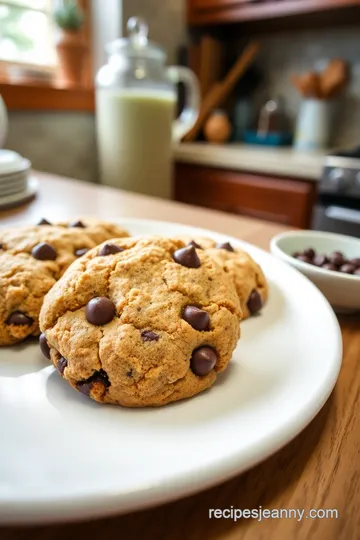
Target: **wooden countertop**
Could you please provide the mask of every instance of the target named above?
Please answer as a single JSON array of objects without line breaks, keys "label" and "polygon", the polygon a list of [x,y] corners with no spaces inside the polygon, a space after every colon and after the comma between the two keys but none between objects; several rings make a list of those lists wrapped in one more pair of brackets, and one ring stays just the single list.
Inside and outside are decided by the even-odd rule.
[{"label": "wooden countertop", "polygon": [[[5,540],[62,540],[66,538],[84,537],[93,540],[115,539],[182,540],[358,540],[360,533],[360,420],[359,407],[360,385],[360,317],[354,316],[340,318],[344,345],[343,366],[335,389],[325,406],[308,427],[289,444],[257,467],[219,486],[177,502],[137,513],[91,522],[41,527],[15,528],[0,528],[0,539]],[[94,214],[108,219],[119,216],[160,219],[209,228],[238,237],[267,249],[270,238],[285,227],[138,195],[129,194],[111,189],[39,174],[40,190],[37,199],[27,206],[0,213],[1,226],[21,222],[35,223],[39,218],[57,219]],[[260,521],[244,518],[236,523],[230,519],[208,520],[208,508],[232,508],[243,509],[306,509],[337,509],[339,518],[295,519],[264,519]]]}]

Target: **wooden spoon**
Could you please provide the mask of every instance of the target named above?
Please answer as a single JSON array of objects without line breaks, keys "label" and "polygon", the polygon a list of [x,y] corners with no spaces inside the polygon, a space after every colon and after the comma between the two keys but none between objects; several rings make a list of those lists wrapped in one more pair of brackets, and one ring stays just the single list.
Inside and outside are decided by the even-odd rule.
[{"label": "wooden spoon", "polygon": [[197,121],[191,130],[184,136],[182,140],[187,142],[194,141],[200,133],[204,123],[213,109],[218,108],[226,99],[234,88],[237,82],[246,71],[253,61],[259,50],[259,43],[254,41],[247,46],[237,61],[223,81],[219,83],[215,83],[208,93],[206,95],[202,103]]},{"label": "wooden spoon", "polygon": [[321,95],[325,98],[323,99],[328,99],[337,95],[346,84],[348,80],[348,67],[345,61],[339,59],[335,59],[330,62],[325,70],[321,74],[320,79],[320,83]]}]

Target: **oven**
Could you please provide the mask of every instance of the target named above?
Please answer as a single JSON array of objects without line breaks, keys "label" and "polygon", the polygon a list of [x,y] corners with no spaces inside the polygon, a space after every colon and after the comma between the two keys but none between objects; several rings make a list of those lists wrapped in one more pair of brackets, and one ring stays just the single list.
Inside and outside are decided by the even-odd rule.
[{"label": "oven", "polygon": [[318,192],[318,199],[313,214],[312,229],[320,230],[360,237],[360,147],[353,150],[334,153],[326,157],[325,159],[322,177],[319,183]]}]

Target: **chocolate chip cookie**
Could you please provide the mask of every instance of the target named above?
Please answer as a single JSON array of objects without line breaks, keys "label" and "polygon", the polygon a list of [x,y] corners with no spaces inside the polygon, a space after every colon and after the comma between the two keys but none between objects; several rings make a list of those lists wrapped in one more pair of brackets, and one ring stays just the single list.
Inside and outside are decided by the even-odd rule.
[{"label": "chocolate chip cookie", "polygon": [[0,229],[0,345],[9,345],[22,340],[31,335],[39,335],[38,317],[44,296],[72,262],[99,243],[116,236],[123,236],[128,235],[123,229],[114,225],[97,221],[85,222],[80,226],[68,226],[52,225],[43,219],[41,224],[34,226],[15,227],[10,229]]},{"label": "chocolate chip cookie", "polygon": [[240,335],[239,321],[241,317],[240,304],[232,281],[219,264],[203,250],[188,246],[181,240],[155,237],[118,239],[105,243],[90,251],[72,265],[46,296],[40,315],[41,347],[46,356],[50,358],[60,374],[73,388],[99,402],[117,404],[130,407],[159,406],[178,400],[191,397],[208,388],[215,382],[218,373],[226,368]]},{"label": "chocolate chip cookie", "polygon": [[203,250],[217,261],[233,280],[240,302],[241,307],[243,314],[243,318],[247,318],[254,314],[259,312],[266,301],[268,296],[268,285],[264,274],[261,268],[252,258],[249,254],[242,250],[236,249],[232,246],[230,242],[217,243],[209,238],[188,238],[184,239],[187,244]]}]

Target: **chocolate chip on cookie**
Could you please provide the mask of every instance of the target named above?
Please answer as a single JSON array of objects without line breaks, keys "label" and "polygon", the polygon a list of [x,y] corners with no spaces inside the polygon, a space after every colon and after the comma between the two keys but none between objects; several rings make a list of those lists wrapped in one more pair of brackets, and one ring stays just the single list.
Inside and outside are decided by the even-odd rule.
[{"label": "chocolate chip on cookie", "polygon": [[200,245],[196,242],[193,240],[191,240],[188,244],[188,246],[192,246],[197,249],[203,249],[201,245]]},{"label": "chocolate chip on cookie", "polygon": [[254,289],[251,293],[249,297],[247,302],[247,306],[249,310],[250,313],[253,314],[257,313],[262,307],[262,300],[261,296],[258,291]]},{"label": "chocolate chip on cookie", "polygon": [[52,225],[49,221],[44,218],[42,218],[38,223],[37,225],[39,226],[44,225]]},{"label": "chocolate chip on cookie", "polygon": [[0,243],[0,250],[4,250],[4,247],[2,243]]},{"label": "chocolate chip on cookie", "polygon": [[159,335],[151,331],[143,330],[141,333],[142,340],[145,342],[150,341],[158,341],[160,337]]},{"label": "chocolate chip on cookie", "polygon": [[86,311],[85,312],[87,320],[92,324],[98,326],[106,325],[108,323],[112,320],[114,316],[116,311],[115,306],[111,300],[105,297],[96,297],[89,301],[86,307]]},{"label": "chocolate chip on cookie", "polygon": [[230,252],[234,252],[234,248],[232,246],[229,242],[226,242],[222,243],[218,243],[216,246],[217,249],[224,249]]},{"label": "chocolate chip on cookie", "polygon": [[201,331],[205,331],[209,329],[210,319],[209,314],[205,311],[193,305],[189,305],[184,308],[183,312],[183,316],[184,320],[190,324],[195,330]]},{"label": "chocolate chip on cookie", "polygon": [[45,242],[41,242],[33,247],[31,253],[34,258],[38,260],[55,260],[57,256],[57,253],[55,249],[49,244]]},{"label": "chocolate chip on cookie", "polygon": [[65,368],[66,368],[68,364],[67,360],[63,357],[60,357],[58,361],[57,362],[57,369],[59,373],[63,376]]},{"label": "chocolate chip on cookie", "polygon": [[6,324],[12,324],[18,326],[24,325],[28,325],[29,326],[33,324],[33,319],[23,313],[19,311],[15,311],[10,315],[6,321]]},{"label": "chocolate chip on cookie", "polygon": [[6,324],[12,324],[18,326],[24,325],[28,325],[29,326],[33,324],[33,319],[23,313],[19,311],[14,311],[9,317],[6,322]]},{"label": "chocolate chip on cookie", "polygon": [[217,355],[215,351],[211,347],[207,346],[202,346],[194,351],[192,355],[190,363],[191,369],[195,375],[204,376],[210,373],[215,366],[217,361]]},{"label": "chocolate chip on cookie", "polygon": [[188,246],[178,250],[173,253],[173,259],[179,264],[186,267],[191,268],[199,268],[201,265],[201,263],[194,246]]},{"label": "chocolate chip on cookie", "polygon": [[124,249],[114,244],[108,243],[106,244],[104,244],[101,248],[98,255],[101,256],[106,256],[124,251]]},{"label": "chocolate chip on cookie", "polygon": [[73,222],[72,222],[67,226],[70,228],[86,228],[86,226],[81,222],[83,221],[78,220]]},{"label": "chocolate chip on cookie", "polygon": [[50,348],[47,341],[46,337],[44,333],[42,333],[39,338],[39,342],[40,348],[44,356],[48,359],[50,359]]},{"label": "chocolate chip on cookie", "polygon": [[107,388],[111,385],[110,384],[107,374],[104,370],[100,369],[100,370],[96,372],[86,380],[80,381],[76,384],[77,389],[82,393],[89,396],[95,384],[100,384]]},{"label": "chocolate chip on cookie", "polygon": [[89,250],[89,248],[81,248],[76,250],[75,251],[75,256],[80,257],[87,253]]}]

